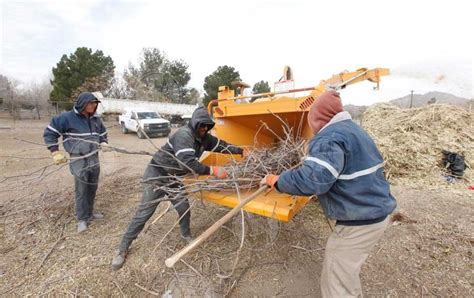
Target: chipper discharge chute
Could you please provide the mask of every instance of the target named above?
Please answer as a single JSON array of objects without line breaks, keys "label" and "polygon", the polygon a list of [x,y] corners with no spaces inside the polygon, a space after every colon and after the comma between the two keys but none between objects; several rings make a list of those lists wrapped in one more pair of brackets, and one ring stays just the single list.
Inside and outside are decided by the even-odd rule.
[{"label": "chipper discharge chute", "polygon": [[[363,68],[353,72],[342,72],[322,81],[315,87],[265,93],[248,96],[235,96],[234,91],[226,86],[219,87],[218,98],[210,102],[208,108],[216,123],[213,134],[217,137],[239,146],[254,146],[258,148],[270,148],[278,142],[278,135],[284,136],[283,120],[290,128],[295,137],[300,136],[308,141],[313,136],[307,123],[306,116],[312,103],[328,88],[341,89],[351,84],[367,80],[376,83],[377,89],[382,76],[389,74],[389,70],[384,68],[367,69]],[[274,191],[267,194],[261,194],[243,207],[246,211],[283,221],[289,221],[311,199],[307,197],[301,197],[284,194]],[[235,191],[201,191],[202,199],[233,208],[239,204],[239,197]],[[211,165],[225,166],[233,158],[237,159],[241,157],[209,152],[200,159],[204,164]],[[242,198],[247,196],[256,189],[243,191],[240,194]],[[243,99],[260,97],[260,99],[253,102],[242,102]],[[295,97],[291,95],[302,92],[306,92],[305,96]]]}]

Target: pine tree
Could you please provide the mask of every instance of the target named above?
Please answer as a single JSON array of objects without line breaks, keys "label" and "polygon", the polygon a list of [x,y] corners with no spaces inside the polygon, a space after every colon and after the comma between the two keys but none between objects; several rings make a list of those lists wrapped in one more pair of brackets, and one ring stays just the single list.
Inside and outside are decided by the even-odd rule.
[{"label": "pine tree", "polygon": [[69,55],[63,55],[58,63],[52,70],[54,78],[50,81],[53,88],[50,94],[50,100],[54,102],[72,102],[68,104],[61,103],[60,106],[66,108],[71,108],[73,102],[81,91],[105,91],[110,87],[114,74],[115,67],[112,58],[104,55],[102,51],[98,50],[93,53],[91,49],[83,47],[78,47],[74,53]]}]

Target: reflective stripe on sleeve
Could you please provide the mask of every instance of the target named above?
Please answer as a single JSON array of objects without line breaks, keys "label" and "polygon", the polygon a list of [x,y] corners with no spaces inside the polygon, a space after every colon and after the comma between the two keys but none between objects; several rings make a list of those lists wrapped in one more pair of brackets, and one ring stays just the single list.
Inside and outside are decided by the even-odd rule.
[{"label": "reflective stripe on sleeve", "polygon": [[333,167],[328,163],[327,162],[317,158],[313,157],[306,157],[305,161],[306,160],[308,160],[316,163],[322,166],[331,172],[332,175],[336,178],[340,177],[339,176],[339,174],[335,168]]},{"label": "reflective stripe on sleeve", "polygon": [[195,152],[195,150],[191,148],[187,148],[179,150],[175,153],[176,156],[180,154],[180,153],[187,152]]},{"label": "reflective stripe on sleeve", "polygon": [[50,125],[48,125],[47,128],[56,133],[60,135],[63,135],[61,133]]},{"label": "reflective stripe on sleeve", "polygon": [[362,176],[374,173],[375,172],[380,168],[384,167],[384,163],[381,163],[373,167],[363,170],[355,172],[351,174],[345,175],[341,175],[340,174],[339,179],[344,180],[351,180],[356,178]]},{"label": "reflective stripe on sleeve", "polygon": [[218,137],[217,141],[218,139],[216,146],[210,151],[213,151],[213,153],[215,149],[216,150],[220,144],[220,140]]}]

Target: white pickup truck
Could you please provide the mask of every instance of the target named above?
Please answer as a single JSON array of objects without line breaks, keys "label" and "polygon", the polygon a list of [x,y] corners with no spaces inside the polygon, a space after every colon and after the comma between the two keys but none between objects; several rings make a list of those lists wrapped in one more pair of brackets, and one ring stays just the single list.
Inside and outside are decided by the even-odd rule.
[{"label": "white pickup truck", "polygon": [[119,123],[121,127],[121,131],[125,134],[129,132],[136,132],[138,137],[141,139],[145,138],[145,132],[149,137],[156,136],[163,136],[167,137],[170,133],[171,130],[170,125],[170,121],[165,119],[161,118],[159,114],[153,111],[140,109],[126,109],[125,113],[119,116]]}]

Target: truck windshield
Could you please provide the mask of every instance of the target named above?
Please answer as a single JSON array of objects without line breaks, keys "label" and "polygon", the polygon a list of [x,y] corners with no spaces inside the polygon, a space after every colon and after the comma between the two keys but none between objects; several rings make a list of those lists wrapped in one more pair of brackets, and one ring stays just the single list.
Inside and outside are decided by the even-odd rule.
[{"label": "truck windshield", "polygon": [[155,112],[138,112],[137,115],[138,115],[138,119],[155,119],[159,118],[159,115]]}]

